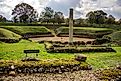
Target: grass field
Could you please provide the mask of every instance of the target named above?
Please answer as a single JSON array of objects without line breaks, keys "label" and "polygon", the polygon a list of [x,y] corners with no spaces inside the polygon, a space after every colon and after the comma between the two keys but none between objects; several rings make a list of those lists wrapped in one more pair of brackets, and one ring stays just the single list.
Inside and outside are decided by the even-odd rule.
[{"label": "grass field", "polygon": [[[44,44],[40,44],[35,42],[31,42],[24,40],[22,40],[18,43],[10,44],[4,43],[0,43],[0,59],[3,60],[20,60],[25,57],[25,53],[24,55],[23,50],[28,49],[37,49],[41,50],[39,54],[39,58],[42,59],[65,59],[70,60],[68,59],[73,59],[75,54],[71,53],[70,54],[68,53],[69,54],[65,53],[47,53],[44,47]],[[87,55],[88,59],[87,57],[87,62],[92,65],[94,69],[104,68],[108,68],[109,67],[114,66],[120,63],[121,65],[121,47],[112,47],[118,52],[116,53],[109,53],[111,52],[103,53],[85,53],[83,54]]]}]

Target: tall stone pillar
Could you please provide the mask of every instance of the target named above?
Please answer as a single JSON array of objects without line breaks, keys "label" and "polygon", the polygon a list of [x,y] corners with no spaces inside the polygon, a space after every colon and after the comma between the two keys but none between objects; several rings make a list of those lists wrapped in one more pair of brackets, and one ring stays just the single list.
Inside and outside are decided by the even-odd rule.
[{"label": "tall stone pillar", "polygon": [[73,8],[70,8],[69,19],[69,43],[72,44],[73,42]]}]

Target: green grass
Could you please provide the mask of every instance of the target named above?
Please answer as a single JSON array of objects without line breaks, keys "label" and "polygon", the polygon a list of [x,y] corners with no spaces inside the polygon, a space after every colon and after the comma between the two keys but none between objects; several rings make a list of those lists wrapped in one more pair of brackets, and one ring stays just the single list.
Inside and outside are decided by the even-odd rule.
[{"label": "green grass", "polygon": [[[45,49],[44,44],[40,44],[35,42],[31,42],[24,40],[22,40],[18,43],[10,44],[4,43],[0,43],[0,59],[3,60],[20,60],[25,57],[25,53],[24,55],[23,50],[28,49],[37,49],[41,50],[39,54],[39,58],[42,60],[51,59],[55,60],[53,59],[66,59],[64,60],[74,59],[74,54],[72,53],[47,53],[47,51]],[[109,53],[111,52],[103,53],[84,53],[88,58],[87,57],[87,62],[92,65],[94,69],[103,68],[107,68],[113,66],[114,66],[120,63],[121,65],[121,47],[112,47],[118,52],[116,53]]]},{"label": "green grass", "polygon": [[10,31],[2,28],[0,28],[0,38],[21,38],[21,36]]},{"label": "green grass", "polygon": [[111,52],[107,53],[90,53],[86,54],[88,59],[87,58],[87,62],[91,64],[95,69],[100,68],[104,68],[113,67],[119,64],[121,64],[121,47],[113,47],[113,49],[114,49],[118,52],[116,53],[109,53]]},{"label": "green grass", "polygon": [[62,59],[60,58],[65,59],[67,59],[65,58],[69,59],[73,58],[73,55],[71,54],[51,54],[47,53],[44,47],[44,44],[34,43],[36,42],[31,42],[23,40],[18,43],[10,44],[4,43],[0,43],[0,58],[6,60],[20,60],[25,57],[25,53],[24,55],[23,50],[30,49],[39,49],[40,50],[39,57],[41,59]]},{"label": "green grass", "polygon": [[1,28],[4,28],[16,33],[20,35],[23,35],[28,33],[35,34],[35,35],[38,34],[46,34],[51,33],[50,30],[43,26],[1,26]]},{"label": "green grass", "polygon": [[[108,30],[112,30],[108,28],[99,28],[87,27],[76,27],[73,29],[77,29],[88,30],[99,31]],[[66,28],[66,27],[65,26],[65,28]]]},{"label": "green grass", "polygon": [[[86,27],[74,27],[74,31],[73,29],[75,35],[86,35],[90,36],[103,35],[109,34],[113,32],[113,30],[108,28],[100,28]],[[56,32],[57,35],[62,34],[69,34],[69,27],[61,27],[57,29]]]},{"label": "green grass", "polygon": [[113,33],[109,35],[108,36],[114,41],[120,41],[121,39],[121,31],[118,31]]}]

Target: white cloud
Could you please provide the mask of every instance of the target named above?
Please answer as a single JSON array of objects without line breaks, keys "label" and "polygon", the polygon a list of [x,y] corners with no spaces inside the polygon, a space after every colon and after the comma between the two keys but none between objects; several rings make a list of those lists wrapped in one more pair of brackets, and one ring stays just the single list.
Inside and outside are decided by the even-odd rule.
[{"label": "white cloud", "polygon": [[43,8],[48,4],[46,3],[50,0],[0,0],[0,14],[1,14],[8,18],[9,20],[11,17],[11,15],[12,11],[17,4],[22,3],[22,2],[27,3],[34,7],[34,9],[35,9],[39,12],[41,12]]},{"label": "white cloud", "polygon": [[4,15],[5,17],[10,18],[11,16],[12,9],[14,9],[15,5],[16,5],[23,2],[26,3],[30,4],[31,5],[40,13],[46,5],[47,6],[52,7],[55,11],[59,11],[63,12],[66,17],[68,16],[68,12],[70,7],[72,7],[76,10],[75,11],[74,13],[76,18],[82,17],[86,17],[85,16],[89,11],[100,10],[100,9],[103,10],[108,13],[114,15],[114,16],[119,18],[120,16],[121,18],[121,0],[0,0],[0,14]]},{"label": "white cloud", "polygon": [[100,10],[104,10],[104,11],[117,17],[121,17],[120,13],[121,15],[121,11],[119,10],[121,10],[121,6],[118,5],[117,2],[118,1],[120,0],[80,0],[80,5],[78,5],[75,9],[76,11],[82,13],[81,17],[85,17],[85,16],[89,11]]}]

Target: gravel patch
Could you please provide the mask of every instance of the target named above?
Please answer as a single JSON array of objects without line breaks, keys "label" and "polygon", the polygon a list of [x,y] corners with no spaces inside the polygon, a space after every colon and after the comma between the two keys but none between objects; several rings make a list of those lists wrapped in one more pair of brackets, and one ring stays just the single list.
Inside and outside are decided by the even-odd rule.
[{"label": "gravel patch", "polygon": [[41,73],[31,74],[19,74],[14,77],[10,76],[1,76],[0,79],[1,79],[0,81],[2,81],[2,80],[5,81],[100,81],[96,76],[95,78],[93,71],[91,70],[92,71],[87,71],[83,70],[85,71],[81,70],[83,71],[76,71],[72,73],[71,72],[67,72],[60,74],[55,74],[51,73],[45,74]]}]

